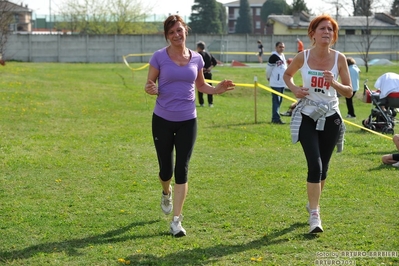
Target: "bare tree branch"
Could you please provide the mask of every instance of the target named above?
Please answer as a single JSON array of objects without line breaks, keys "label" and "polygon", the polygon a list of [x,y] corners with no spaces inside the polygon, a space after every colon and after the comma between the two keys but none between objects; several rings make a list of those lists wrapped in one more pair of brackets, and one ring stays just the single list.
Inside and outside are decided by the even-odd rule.
[{"label": "bare tree branch", "polygon": [[16,5],[5,1],[0,1],[0,61],[1,59],[0,64],[4,65],[6,46],[9,37],[12,32],[12,25],[15,21],[15,16],[14,12],[16,8]]},{"label": "bare tree branch", "polygon": [[149,10],[149,7],[144,7],[139,0],[66,0],[60,9],[61,11],[61,15],[64,21],[58,23],[57,27],[67,29],[71,29],[72,32],[78,32],[81,34],[127,34],[150,33],[154,33],[157,31],[155,27],[148,26],[148,22],[145,26],[144,23],[145,19]]}]

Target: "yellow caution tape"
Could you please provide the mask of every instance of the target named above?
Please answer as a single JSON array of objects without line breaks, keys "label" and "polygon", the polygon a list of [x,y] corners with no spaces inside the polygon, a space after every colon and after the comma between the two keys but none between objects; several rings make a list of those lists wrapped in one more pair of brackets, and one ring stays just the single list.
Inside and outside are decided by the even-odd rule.
[{"label": "yellow caution tape", "polygon": [[127,67],[133,71],[138,71],[144,69],[149,66],[149,63],[148,63],[141,67],[137,68],[136,69],[131,67],[127,61],[126,59],[129,57],[134,56],[139,56],[148,55],[152,55],[150,54],[128,54],[130,55],[122,56],[123,60]]}]

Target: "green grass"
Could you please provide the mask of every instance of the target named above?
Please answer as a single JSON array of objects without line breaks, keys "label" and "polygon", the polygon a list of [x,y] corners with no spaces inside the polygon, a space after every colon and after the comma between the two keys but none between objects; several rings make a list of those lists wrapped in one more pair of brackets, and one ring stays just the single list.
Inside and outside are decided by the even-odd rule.
[{"label": "green grass", "polygon": [[[189,192],[184,211],[187,237],[176,239],[168,235],[170,217],[163,215],[159,206],[161,189],[157,178],[158,166],[151,135],[151,117],[155,98],[144,93],[147,70],[132,72],[122,64],[55,64],[9,63],[0,69],[0,156],[1,160],[0,191],[0,263],[8,265],[122,265],[128,261],[134,265],[315,265],[315,259],[340,259],[358,265],[399,265],[399,257],[347,257],[346,251],[399,251],[398,192],[399,185],[397,169],[381,164],[381,155],[396,151],[390,140],[348,125],[344,152],[333,155],[326,187],[321,202],[324,233],[316,236],[308,235],[306,205],[306,163],[300,144],[291,144],[289,125],[271,125],[271,94],[261,89],[257,90],[257,123],[255,123],[253,89],[240,87],[231,92],[215,97],[214,108],[198,108],[198,137],[189,172]],[[252,83],[256,74],[260,83],[267,85],[263,68],[231,68],[226,66],[215,68],[214,79],[231,78],[237,83]],[[399,66],[371,67],[368,74],[362,67],[361,81],[368,79],[370,88],[382,73],[399,71]],[[355,99],[356,119],[350,121],[359,125],[370,113],[372,105],[361,102],[362,88]],[[286,110],[291,102],[284,99],[282,111]],[[341,101],[342,114],[347,115],[345,102]]]}]

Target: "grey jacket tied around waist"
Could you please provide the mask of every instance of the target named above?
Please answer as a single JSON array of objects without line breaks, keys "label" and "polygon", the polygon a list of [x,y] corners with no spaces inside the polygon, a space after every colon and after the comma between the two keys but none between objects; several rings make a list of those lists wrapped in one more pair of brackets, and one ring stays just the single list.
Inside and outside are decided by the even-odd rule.
[{"label": "grey jacket tied around waist", "polygon": [[305,105],[316,105],[317,108],[308,116],[311,118],[316,122],[317,120],[316,129],[316,130],[321,131],[325,130],[324,129],[326,118],[326,114],[330,109],[330,105],[327,103],[320,102],[320,103],[315,102],[308,99],[305,99]]},{"label": "grey jacket tied around waist", "polygon": [[[293,112],[290,126],[292,139],[292,143],[296,143],[299,139],[299,131],[302,120],[302,116],[301,112],[304,106],[308,106],[309,105],[318,107],[308,116],[316,122],[317,120],[316,126],[316,130],[323,131],[324,129],[326,119],[326,115],[328,111],[333,110],[333,106],[337,106],[337,100],[332,101],[327,103],[323,102],[316,102],[307,98],[303,98],[299,100],[297,105]],[[341,152],[343,149],[344,141],[345,125],[342,119],[342,122],[339,137],[337,144],[337,152]],[[341,116],[339,108],[334,108],[334,111]]]}]

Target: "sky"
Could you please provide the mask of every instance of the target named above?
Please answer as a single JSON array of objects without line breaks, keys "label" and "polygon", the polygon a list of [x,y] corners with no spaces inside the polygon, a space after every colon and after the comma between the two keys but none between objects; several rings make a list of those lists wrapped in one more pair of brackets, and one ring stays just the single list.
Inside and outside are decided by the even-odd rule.
[{"label": "sky", "polygon": [[[179,14],[183,16],[189,16],[191,12],[191,7],[195,0],[136,0],[140,2],[145,6],[153,7],[151,14],[163,15],[174,14],[178,11]],[[48,15],[50,12],[50,6],[52,15],[53,14],[57,13],[58,8],[64,0],[8,0],[18,4],[23,3],[24,7],[27,4],[29,8],[33,10],[35,14],[40,15]],[[329,0],[325,1],[315,0],[305,0],[308,7],[316,14],[320,14],[324,12],[335,15],[335,5],[333,2],[339,1],[342,2],[349,0]],[[235,0],[216,0],[221,3],[227,3]],[[342,7],[342,15],[348,15],[349,13],[345,11],[345,7]],[[292,0],[286,0],[287,4],[292,4]],[[347,4],[342,6],[348,6]]]}]

